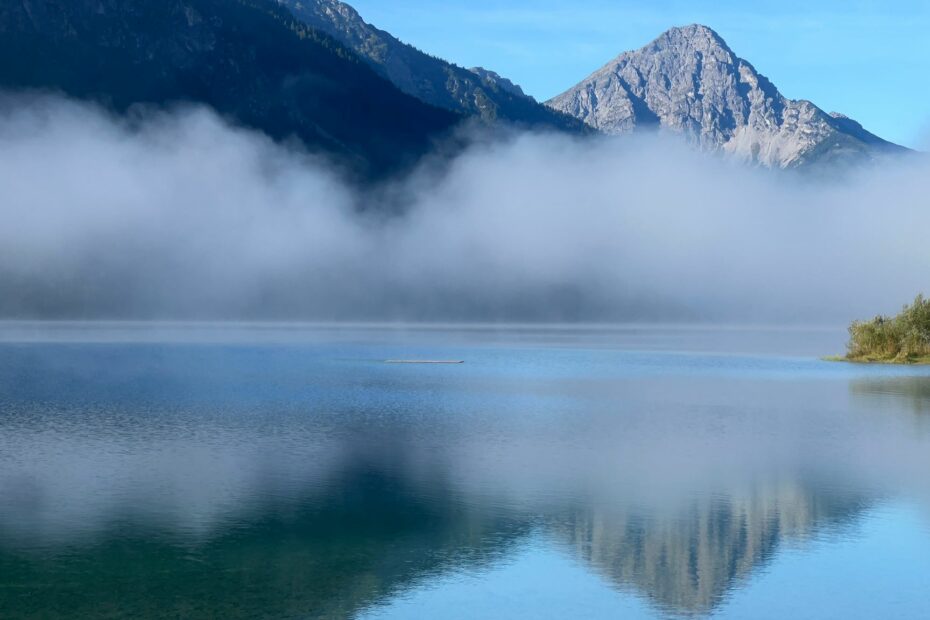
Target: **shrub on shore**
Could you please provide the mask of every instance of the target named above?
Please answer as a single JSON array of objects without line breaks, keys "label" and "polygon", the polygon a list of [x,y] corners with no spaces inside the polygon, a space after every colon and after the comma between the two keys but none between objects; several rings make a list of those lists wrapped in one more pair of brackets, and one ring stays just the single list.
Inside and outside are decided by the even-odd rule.
[{"label": "shrub on shore", "polygon": [[903,363],[930,362],[930,301],[919,295],[912,304],[905,306],[901,313],[894,317],[879,316],[870,321],[856,321],[849,327],[850,339],[848,346],[847,359],[853,361],[877,361]]}]

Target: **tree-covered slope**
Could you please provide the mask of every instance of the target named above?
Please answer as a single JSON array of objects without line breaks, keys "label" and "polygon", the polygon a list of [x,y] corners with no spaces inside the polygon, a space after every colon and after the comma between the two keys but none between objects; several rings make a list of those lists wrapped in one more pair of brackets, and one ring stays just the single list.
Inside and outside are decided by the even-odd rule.
[{"label": "tree-covered slope", "polygon": [[274,0],[0,0],[0,88],[7,90],[37,89],[58,91],[73,97],[96,100],[119,113],[138,103],[159,105],[190,101],[210,106],[232,121],[263,131],[277,140],[297,136],[310,150],[328,153],[366,177],[379,176],[401,167],[426,151],[435,137],[450,129],[461,117],[424,103],[399,91],[338,42],[298,21]]}]

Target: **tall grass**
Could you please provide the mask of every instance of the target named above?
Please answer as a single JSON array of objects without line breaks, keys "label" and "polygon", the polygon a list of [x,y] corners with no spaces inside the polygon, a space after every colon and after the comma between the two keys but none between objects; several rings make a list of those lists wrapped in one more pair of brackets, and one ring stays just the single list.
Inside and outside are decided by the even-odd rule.
[{"label": "tall grass", "polygon": [[850,340],[848,346],[847,359],[855,361],[877,361],[907,363],[930,361],[930,301],[919,295],[912,304],[905,306],[900,314],[894,317],[879,316],[868,322],[855,321],[849,328]]}]

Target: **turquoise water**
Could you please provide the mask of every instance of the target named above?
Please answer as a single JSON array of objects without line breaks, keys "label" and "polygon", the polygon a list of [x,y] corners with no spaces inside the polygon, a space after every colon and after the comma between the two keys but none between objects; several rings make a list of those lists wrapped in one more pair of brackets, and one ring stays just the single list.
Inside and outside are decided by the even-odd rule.
[{"label": "turquoise water", "polygon": [[[930,608],[930,369],[824,363],[817,357],[843,350],[843,330],[525,327],[356,327],[12,323],[0,325],[0,618],[666,618],[929,618]],[[465,359],[461,366],[387,365],[385,359]]]}]

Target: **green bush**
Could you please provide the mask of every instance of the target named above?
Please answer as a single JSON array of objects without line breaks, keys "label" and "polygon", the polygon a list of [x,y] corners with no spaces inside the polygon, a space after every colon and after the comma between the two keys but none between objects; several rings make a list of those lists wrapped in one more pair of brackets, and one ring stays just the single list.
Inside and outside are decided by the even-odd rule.
[{"label": "green bush", "polygon": [[894,317],[879,316],[868,322],[856,321],[849,328],[850,337],[847,358],[860,361],[888,361],[905,363],[930,358],[930,301],[919,295],[911,305],[905,306],[901,313]]}]

